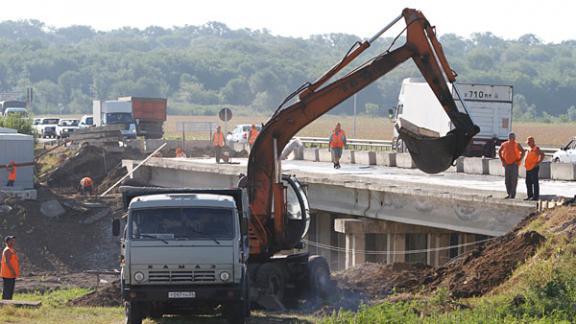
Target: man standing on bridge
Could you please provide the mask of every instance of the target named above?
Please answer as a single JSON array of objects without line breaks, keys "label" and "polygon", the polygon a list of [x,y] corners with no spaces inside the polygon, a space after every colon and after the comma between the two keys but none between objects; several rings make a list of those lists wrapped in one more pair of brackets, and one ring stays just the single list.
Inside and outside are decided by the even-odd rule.
[{"label": "man standing on bridge", "polygon": [[508,136],[509,140],[503,143],[500,147],[498,154],[505,170],[505,182],[507,193],[508,194],[504,199],[514,199],[516,195],[516,191],[518,179],[519,166],[524,156],[525,151],[520,144],[515,141],[515,134],[511,132]]},{"label": "man standing on bridge", "polygon": [[3,280],[3,284],[2,299],[7,300],[11,300],[13,296],[16,278],[18,278],[20,273],[19,268],[19,261],[18,257],[14,248],[15,242],[15,236],[6,236],[4,240],[6,245],[3,251],[1,256],[0,271],[0,275]]},{"label": "man standing on bridge", "polygon": [[334,168],[339,169],[340,167],[340,159],[342,155],[342,152],[346,144],[346,136],[345,132],[341,128],[341,124],[337,123],[336,127],[330,137],[329,142],[329,147],[331,151],[332,159],[334,166]]},{"label": "man standing on bridge", "polygon": [[527,139],[527,143],[530,148],[527,153],[525,161],[526,175],[527,197],[525,200],[539,200],[539,165],[543,160],[545,156],[538,146],[535,145],[534,137],[530,136]]},{"label": "man standing on bridge", "polygon": [[255,124],[252,124],[250,129],[248,139],[248,143],[251,150],[256,139],[259,134],[259,131]]},{"label": "man standing on bridge", "polygon": [[218,126],[216,131],[213,136],[212,141],[213,146],[215,154],[216,163],[220,163],[220,159],[222,158],[222,150],[225,145],[225,139],[220,126]]}]

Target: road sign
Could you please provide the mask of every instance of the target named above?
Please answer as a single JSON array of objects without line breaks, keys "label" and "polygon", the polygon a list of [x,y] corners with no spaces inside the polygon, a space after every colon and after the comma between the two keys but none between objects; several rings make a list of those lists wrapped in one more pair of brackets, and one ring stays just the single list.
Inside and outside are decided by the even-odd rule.
[{"label": "road sign", "polygon": [[221,120],[225,122],[231,120],[232,116],[232,111],[228,108],[224,108],[219,111],[218,115],[220,119]]}]

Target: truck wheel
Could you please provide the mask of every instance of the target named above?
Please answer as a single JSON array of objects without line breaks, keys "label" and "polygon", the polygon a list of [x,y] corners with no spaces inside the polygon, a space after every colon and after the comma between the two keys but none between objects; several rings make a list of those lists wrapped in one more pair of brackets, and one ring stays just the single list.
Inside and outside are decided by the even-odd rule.
[{"label": "truck wheel", "polygon": [[143,319],[142,308],[140,304],[136,302],[131,301],[129,302],[125,302],[125,310],[126,324],[141,324]]},{"label": "truck wheel", "polygon": [[269,296],[274,296],[278,302],[282,303],[284,297],[285,289],[285,277],[283,269],[278,264],[272,263],[266,263],[258,268],[256,275],[256,285],[259,289],[263,291],[264,297]]},{"label": "truck wheel", "polygon": [[319,297],[324,298],[329,297],[332,286],[332,283],[330,277],[330,272],[328,264],[326,260],[323,256],[314,255],[309,257],[308,263],[309,281],[309,286],[312,294]]}]

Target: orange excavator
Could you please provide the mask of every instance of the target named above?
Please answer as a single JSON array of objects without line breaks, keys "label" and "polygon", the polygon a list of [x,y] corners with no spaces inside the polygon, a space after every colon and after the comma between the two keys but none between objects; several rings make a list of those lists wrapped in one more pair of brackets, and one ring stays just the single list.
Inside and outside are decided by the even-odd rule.
[{"label": "orange excavator", "polygon": [[[419,169],[431,173],[444,171],[460,156],[478,129],[467,114],[458,110],[449,87],[456,76],[448,64],[433,28],[421,12],[404,8],[403,13],[370,40],[356,43],[344,58],[317,80],[300,88],[284,101],[293,103],[283,108],[284,102],[263,127],[253,146],[249,157],[247,175],[241,179],[238,188],[224,189],[124,188],[124,205],[128,210],[127,224],[122,245],[122,293],[129,323],[141,323],[142,317],[196,309],[198,305],[221,305],[232,322],[243,322],[253,301],[268,309],[282,309],[285,304],[309,293],[322,297],[331,294],[330,270],[326,259],[321,256],[289,252],[303,247],[302,240],[309,227],[310,209],[304,188],[294,176],[282,175],[280,157],[282,150],[297,132],[334,107],[407,60],[413,59],[452,121],[454,128],[445,137],[432,137],[399,125],[399,132]],[[369,47],[373,42],[402,18],[406,21],[407,38],[404,45],[386,51],[334,81],[329,81]],[[237,226],[229,223],[230,215],[237,215],[238,231],[231,231]],[[119,234],[120,224],[117,219],[113,228],[115,234]]]},{"label": "orange excavator", "polygon": [[[287,286],[297,287],[303,282],[320,293],[326,293],[324,289],[329,277],[328,265],[322,257],[299,254],[275,256],[278,252],[300,247],[302,238],[306,233],[309,221],[309,208],[303,188],[294,177],[283,176],[281,172],[280,154],[289,141],[302,129],[337,105],[389,72],[405,61],[412,59],[435,94],[455,127],[444,137],[431,137],[397,125],[400,134],[418,168],[427,173],[436,173],[446,170],[462,153],[472,137],[480,131],[466,112],[459,112],[448,85],[456,80],[456,74],[450,67],[435,33],[435,29],[420,11],[407,8],[400,15],[369,40],[355,44],[344,58],[313,83],[307,83],[287,98],[261,130],[250,152],[247,175],[240,185],[247,188],[251,212],[249,227],[250,258],[248,263],[253,283],[281,299]],[[373,44],[375,40],[403,18],[406,23],[406,43],[396,48],[387,50],[351,72],[329,83],[331,79]],[[286,107],[282,105],[291,101],[296,101]]]}]

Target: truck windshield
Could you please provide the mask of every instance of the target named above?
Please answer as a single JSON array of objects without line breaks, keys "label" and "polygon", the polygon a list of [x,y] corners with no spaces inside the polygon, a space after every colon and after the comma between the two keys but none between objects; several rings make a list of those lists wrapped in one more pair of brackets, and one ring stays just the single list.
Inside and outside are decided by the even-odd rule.
[{"label": "truck windshield", "polygon": [[133,210],[130,217],[129,236],[133,239],[151,240],[149,239],[180,240],[184,239],[191,240],[214,240],[218,239],[227,240],[233,239],[234,235],[234,217],[233,210],[224,208],[204,208],[197,207],[193,208],[166,208]]},{"label": "truck windshield", "polygon": [[131,114],[129,113],[106,113],[105,118],[106,116],[106,121],[104,121],[108,124],[129,124],[133,123],[133,119]]}]

